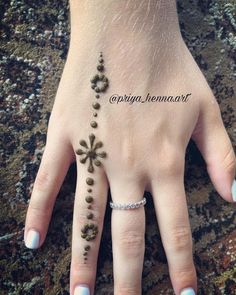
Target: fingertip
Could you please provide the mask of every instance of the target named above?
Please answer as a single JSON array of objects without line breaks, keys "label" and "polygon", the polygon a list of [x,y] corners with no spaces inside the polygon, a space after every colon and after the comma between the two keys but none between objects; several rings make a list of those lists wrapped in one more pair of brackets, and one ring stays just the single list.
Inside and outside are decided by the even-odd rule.
[{"label": "fingertip", "polygon": [[30,249],[36,249],[40,247],[40,234],[37,230],[33,229],[32,229],[28,230],[28,231],[25,236],[24,243],[25,241],[25,246]]},{"label": "fingertip", "polygon": [[89,286],[85,284],[79,284],[81,285],[77,285],[75,288],[74,293],[73,295],[90,295],[90,293]]},{"label": "fingertip", "polygon": [[180,295],[195,295],[196,294],[193,288],[189,287],[190,288],[185,288],[181,291]]},{"label": "fingertip", "polygon": [[236,180],[234,179],[231,187],[232,201],[235,202],[236,202]]}]

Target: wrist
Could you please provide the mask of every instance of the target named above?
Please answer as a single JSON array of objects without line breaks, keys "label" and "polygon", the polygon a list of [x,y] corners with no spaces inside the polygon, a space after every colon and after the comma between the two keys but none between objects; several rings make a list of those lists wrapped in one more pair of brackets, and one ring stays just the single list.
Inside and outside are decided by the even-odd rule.
[{"label": "wrist", "polygon": [[140,37],[149,38],[160,42],[161,37],[165,38],[165,43],[168,36],[171,39],[181,37],[180,33],[176,5],[176,0],[151,0],[147,1],[139,0],[133,0],[127,1],[121,0],[119,1],[115,0],[85,1],[70,0],[71,24],[71,39],[76,43],[86,38],[88,40],[102,39],[106,36],[113,36],[113,40],[117,40],[126,39],[127,41],[131,38],[139,40]]}]

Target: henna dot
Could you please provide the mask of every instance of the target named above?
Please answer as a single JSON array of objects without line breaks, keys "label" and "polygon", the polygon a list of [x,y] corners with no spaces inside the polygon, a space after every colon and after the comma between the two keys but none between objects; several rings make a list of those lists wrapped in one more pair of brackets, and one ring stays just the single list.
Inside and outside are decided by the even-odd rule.
[{"label": "henna dot", "polygon": [[89,136],[89,139],[92,146],[92,144],[95,138],[95,136],[92,132]]},{"label": "henna dot", "polygon": [[99,58],[99,63],[103,63],[104,62],[103,58]]},{"label": "henna dot", "polygon": [[87,215],[87,219],[93,219],[94,216],[93,213],[88,213]]},{"label": "henna dot", "polygon": [[90,83],[96,83],[97,79],[98,79],[98,75],[96,75],[98,74],[94,75],[90,81],[92,82]]},{"label": "henna dot", "polygon": [[101,164],[102,163],[98,160],[96,159],[95,158],[94,163],[96,166],[100,166]]},{"label": "henna dot", "polygon": [[94,184],[94,180],[92,178],[88,177],[86,180],[86,183],[89,185],[93,185]]},{"label": "henna dot", "polygon": [[88,255],[88,252],[84,252],[83,255],[86,256]]},{"label": "henna dot", "polygon": [[84,235],[88,229],[89,228],[87,224],[81,229],[81,231]]},{"label": "henna dot", "polygon": [[86,200],[87,203],[92,203],[94,199],[93,198],[92,196],[86,196],[85,200]]},{"label": "henna dot", "polygon": [[99,156],[102,158],[105,158],[107,156],[106,152],[102,152],[100,154],[99,152]]},{"label": "henna dot", "polygon": [[80,145],[86,147],[87,148],[88,147],[86,141],[84,140],[80,140],[79,143]]},{"label": "henna dot", "polygon": [[97,113],[95,111],[93,114],[94,117],[97,117]]},{"label": "henna dot", "polygon": [[100,63],[97,67],[98,72],[99,71],[103,71],[104,70],[104,66],[101,64]]},{"label": "henna dot", "polygon": [[97,110],[99,109],[101,105],[97,102],[96,102],[92,104],[93,108]]},{"label": "henna dot", "polygon": [[92,189],[90,188],[86,190],[88,191],[87,192],[91,193],[92,191]]},{"label": "henna dot", "polygon": [[92,207],[93,206],[89,205],[88,204],[87,209],[92,209]]},{"label": "henna dot", "polygon": [[103,147],[103,143],[100,141],[96,143],[95,147],[96,149],[99,148]]},{"label": "henna dot", "polygon": [[100,92],[100,88],[98,86],[97,88],[95,84],[94,90],[98,93]]},{"label": "henna dot", "polygon": [[85,245],[84,248],[85,251],[89,251],[91,249],[90,245]]},{"label": "henna dot", "polygon": [[93,166],[89,166],[87,171],[91,173],[95,172],[94,171],[94,167]]},{"label": "henna dot", "polygon": [[84,154],[84,151],[80,149],[78,149],[77,151],[76,149],[76,154],[80,155]]},{"label": "henna dot", "polygon": [[90,123],[91,127],[96,128],[98,126],[97,122],[93,121]]},{"label": "henna dot", "polygon": [[97,99],[101,97],[100,96],[99,94],[95,94],[97,95],[95,96]]}]

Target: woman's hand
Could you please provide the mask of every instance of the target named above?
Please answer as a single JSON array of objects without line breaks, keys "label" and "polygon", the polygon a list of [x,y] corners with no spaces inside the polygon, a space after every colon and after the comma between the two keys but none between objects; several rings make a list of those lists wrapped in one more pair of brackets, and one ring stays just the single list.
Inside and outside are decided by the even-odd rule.
[{"label": "woman's hand", "polygon": [[[27,214],[25,232],[26,247],[37,248],[44,242],[56,197],[70,164],[76,160],[78,173],[74,207],[70,294],[94,294],[97,259],[107,198],[108,187],[110,187],[113,203],[127,203],[140,201],[145,190],[150,191],[153,197],[163,244],[167,257],[171,280],[176,294],[195,294],[183,289],[191,288],[197,293],[197,279],[192,254],[192,241],[184,185],[184,167],[185,151],[191,137],[195,141],[205,160],[210,177],[217,191],[226,201],[231,202],[236,196],[235,181],[232,189],[235,172],[235,155],[222,121],[218,104],[206,81],[182,39],[179,29],[177,15],[174,1],[125,1],[99,1],[99,3],[72,0],[71,5],[71,41],[67,60],[58,90],[49,123],[46,146],[34,186]],[[141,280],[144,251],[145,211],[143,207],[133,210],[112,210],[112,233],[114,272],[114,295],[141,294]],[[98,94],[91,87],[91,78],[98,72],[97,67],[100,58],[104,60],[104,75],[110,80],[106,91]],[[88,171],[89,157],[85,163],[80,162],[88,148],[80,141],[84,139],[89,147],[92,132],[95,136],[94,145],[100,141],[104,145],[96,150],[100,155],[89,154],[95,171]],[[184,96],[186,101],[172,102],[145,101],[147,96]],[[110,97],[115,94],[122,96],[141,96],[142,102],[119,102],[111,103]],[[91,223],[95,224],[94,228],[89,230],[83,227]],[[89,185],[88,178],[92,178],[94,183]],[[92,236],[86,231],[92,231]]]}]

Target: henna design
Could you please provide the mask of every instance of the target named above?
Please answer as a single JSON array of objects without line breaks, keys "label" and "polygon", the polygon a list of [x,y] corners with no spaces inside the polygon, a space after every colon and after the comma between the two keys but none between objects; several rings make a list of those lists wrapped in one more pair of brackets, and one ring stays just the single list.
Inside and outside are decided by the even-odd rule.
[{"label": "henna design", "polygon": [[94,179],[89,177],[86,179],[86,183],[89,185],[93,185],[94,183]]},{"label": "henna design", "polygon": [[96,102],[92,104],[93,108],[97,110],[100,108],[100,104],[97,102]]},{"label": "henna design", "polygon": [[100,166],[101,164],[101,162],[97,159],[98,157],[103,158],[107,157],[105,152],[97,153],[97,149],[101,148],[103,145],[104,144],[100,141],[99,140],[96,144],[95,141],[95,136],[93,133],[89,135],[89,139],[90,145],[89,147],[87,143],[84,139],[79,142],[81,146],[85,147],[85,150],[79,149],[76,152],[76,154],[81,155],[86,155],[85,158],[80,159],[80,162],[84,164],[84,162],[85,164],[88,158],[89,160],[88,172],[94,172],[94,168],[93,164],[97,165],[95,166]]},{"label": "henna design", "polygon": [[93,198],[92,196],[87,196],[85,199],[87,203],[92,203],[94,199]]},{"label": "henna design", "polygon": [[89,212],[87,215],[87,219],[93,219],[94,216],[93,213]]},{"label": "henna design", "polygon": [[86,239],[86,241],[90,241],[94,239],[95,239],[96,236],[98,232],[98,226],[92,223],[90,224],[88,224],[84,225],[84,226],[81,230],[82,233],[81,236],[83,239]]},{"label": "henna design", "polygon": [[91,248],[90,245],[86,245],[84,248],[85,251],[91,250],[89,249]]},{"label": "henna design", "polygon": [[[88,142],[82,139],[79,143],[83,148],[76,150],[76,155],[82,156],[79,163],[85,164],[88,159],[89,163],[87,170],[88,172],[93,173],[94,171],[94,166],[101,166],[101,162],[99,158],[104,158],[108,155],[104,151],[100,152],[97,150],[103,147],[103,143],[101,141],[97,141],[95,136],[92,132],[89,136]],[[90,81],[91,83],[91,87],[95,92],[95,98],[100,99],[102,92],[105,92],[109,85],[108,78],[104,74],[104,61],[102,52],[100,52],[99,60],[99,64],[97,65],[97,69],[99,73],[95,74]],[[91,241],[95,239],[98,233],[98,226],[93,223],[88,223],[83,226],[81,230],[81,237],[87,241]],[[91,194],[93,190],[89,187],[88,187],[86,191],[90,194],[85,197],[86,204],[88,203],[87,209],[92,211],[92,203],[94,202],[94,198]],[[92,107],[95,111],[93,113],[93,117],[97,117],[98,115],[97,111],[101,108],[101,105],[97,102],[92,103]],[[88,259],[88,252],[92,247],[89,245],[85,245],[83,255],[85,264]],[[94,184],[94,178],[89,177],[85,180],[88,186],[93,186]],[[86,214],[86,218],[90,221],[94,218],[94,214],[89,210]],[[90,126],[94,129],[98,127],[98,123],[95,121],[91,121]]]},{"label": "henna design", "polygon": [[93,121],[90,123],[91,127],[96,128],[97,126],[97,122]]},{"label": "henna design", "polygon": [[107,88],[109,84],[108,83],[108,78],[103,74],[96,74],[91,80],[91,88],[95,90],[97,93],[100,92],[105,92],[105,91]]}]

